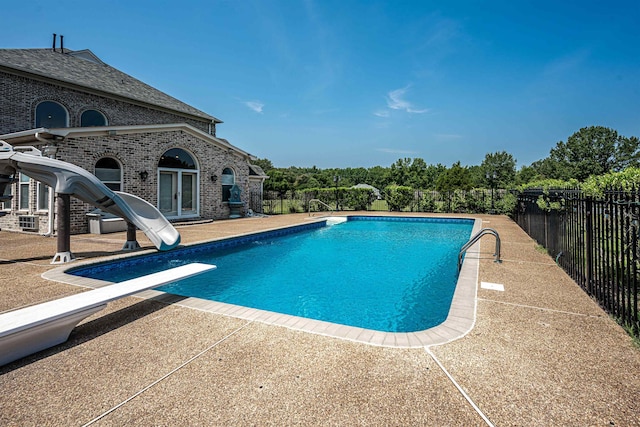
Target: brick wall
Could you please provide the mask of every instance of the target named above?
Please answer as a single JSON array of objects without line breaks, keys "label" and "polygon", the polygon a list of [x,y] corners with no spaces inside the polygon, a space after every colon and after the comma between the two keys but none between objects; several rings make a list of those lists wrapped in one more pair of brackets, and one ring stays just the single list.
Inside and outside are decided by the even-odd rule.
[{"label": "brick wall", "polygon": [[[236,173],[236,182],[243,189],[241,199],[248,201],[250,190],[248,160],[234,151],[216,146],[205,138],[200,138],[184,131],[160,131],[156,132],[94,137],[68,138],[60,143],[56,158],[74,164],[94,173],[96,161],[104,157],[112,157],[119,161],[123,168],[123,191],[136,195],[157,206],[158,186],[158,163],[162,154],[170,148],[181,148],[192,154],[199,167],[199,216],[208,219],[219,219],[229,217],[228,205],[222,201],[221,174],[224,168],[231,168]],[[69,127],[79,127],[81,113],[88,109],[98,110],[106,116],[109,125],[115,126],[186,123],[206,133],[210,131],[215,137],[215,126],[205,119],[199,120],[114,99],[89,93],[0,71],[0,135],[32,129],[35,125],[35,110],[38,103],[45,100],[57,101],[68,111]],[[8,230],[18,230],[18,215],[24,214],[37,215],[39,219],[39,233],[47,233],[49,212],[36,210],[36,182],[31,180],[30,211],[18,211],[18,184],[13,184],[10,214],[0,218],[0,228]],[[87,213],[95,208],[72,197],[71,202],[71,233],[84,233],[88,231]],[[143,182],[139,176],[139,171],[148,171],[148,178]]]},{"label": "brick wall", "polygon": [[[0,71],[0,134],[6,134],[35,128],[35,108],[39,102],[47,100],[58,102],[65,107],[69,116],[69,127],[79,127],[81,113],[88,109],[94,109],[103,113],[106,117],[109,125],[116,126],[179,123],[187,123],[207,133],[209,132],[209,123],[206,119],[198,120],[109,98],[82,92],[60,86],[6,73]],[[211,132],[215,136],[215,126]]]},{"label": "brick wall", "polygon": [[[250,192],[248,175],[250,170],[247,159],[235,152],[215,145],[210,142],[183,131],[161,131],[112,136],[68,138],[60,143],[56,158],[77,165],[90,172],[95,174],[95,163],[104,156],[114,158],[122,165],[123,177],[122,191],[136,195],[157,207],[158,197],[158,163],[163,153],[172,148],[181,148],[190,153],[198,165],[199,179],[199,195],[200,217],[208,219],[221,219],[229,216],[228,204],[222,202],[221,174],[223,169],[227,167],[233,169],[236,175],[236,182],[242,189],[241,198],[248,202]],[[71,202],[71,233],[88,233],[88,223],[86,214],[96,208],[72,197]],[[17,209],[18,197],[14,196],[12,203],[12,214],[0,218],[0,228],[17,230]],[[40,222],[40,232],[44,233],[47,229],[46,213]],[[32,193],[30,206],[35,206],[35,181],[32,181]],[[144,182],[139,175],[139,171],[148,171],[148,177]],[[17,184],[13,185],[12,194],[17,195]],[[210,178],[216,176],[215,182]]]}]

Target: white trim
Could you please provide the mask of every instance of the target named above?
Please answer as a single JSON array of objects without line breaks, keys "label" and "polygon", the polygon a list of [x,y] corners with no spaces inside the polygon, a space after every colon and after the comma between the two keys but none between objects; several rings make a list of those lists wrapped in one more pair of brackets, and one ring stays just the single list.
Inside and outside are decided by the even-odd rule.
[{"label": "white trim", "polygon": [[[187,169],[169,168],[157,167],[157,207],[160,211],[160,176],[161,172],[167,172],[176,173],[176,189],[177,193],[176,206],[176,215],[165,215],[166,219],[173,219],[196,218],[200,216],[200,169]],[[182,215],[182,194],[181,190],[182,186],[182,177],[183,173],[191,174],[195,175],[196,186],[195,203],[195,213]],[[161,211],[164,216],[165,213]]]},{"label": "white trim", "polygon": [[[182,131],[210,143],[218,148],[227,149],[250,159],[255,159],[255,156],[238,148],[224,140],[218,138],[188,124],[184,123],[175,123],[173,124],[133,125],[123,126],[108,126],[65,128],[41,128],[1,135],[0,138],[13,145],[18,145],[12,139],[22,138],[23,139],[36,133],[60,137],[107,136],[114,133],[118,135],[175,131]],[[29,143],[34,141],[30,140],[20,141],[22,143]]]},{"label": "white trim", "polygon": [[[36,181],[36,213],[46,213],[49,211],[50,199],[52,195],[51,187],[47,186],[45,183]],[[45,207],[40,207],[40,202],[41,190],[42,188],[46,189],[47,193],[48,193],[47,198],[47,202]]]},{"label": "white trim", "polygon": [[[17,210],[21,212],[29,212],[31,205],[30,201],[31,195],[30,193],[31,189],[31,183],[32,179],[27,175],[21,172],[19,173],[17,193],[18,199]],[[27,208],[22,208],[23,186],[27,187],[26,193],[27,201]],[[22,176],[29,178],[28,182],[22,181]]]}]

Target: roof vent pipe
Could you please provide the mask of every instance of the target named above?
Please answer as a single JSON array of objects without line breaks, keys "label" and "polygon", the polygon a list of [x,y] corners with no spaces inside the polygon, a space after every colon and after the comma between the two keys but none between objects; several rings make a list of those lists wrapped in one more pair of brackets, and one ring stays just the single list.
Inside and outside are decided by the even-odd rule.
[{"label": "roof vent pipe", "polygon": [[65,36],[61,35],[60,36],[60,41],[61,53],[65,53],[64,52],[63,37]]},{"label": "roof vent pipe", "polygon": [[56,50],[56,37],[57,37],[56,33],[53,33],[53,43],[52,48],[55,53]]}]

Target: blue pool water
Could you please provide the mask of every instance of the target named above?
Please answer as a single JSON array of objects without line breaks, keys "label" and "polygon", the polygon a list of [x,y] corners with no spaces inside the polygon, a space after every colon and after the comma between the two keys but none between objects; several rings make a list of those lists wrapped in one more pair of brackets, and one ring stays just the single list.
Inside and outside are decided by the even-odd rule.
[{"label": "blue pool water", "polygon": [[185,248],[163,253],[74,270],[71,274],[116,282],[196,261],[218,265],[217,270],[157,288],[169,293],[200,298],[386,332],[411,332],[424,330],[442,323],[446,319],[458,278],[457,257],[461,247],[470,237],[474,220],[422,218],[350,217],[348,222],[331,226],[318,223]]}]

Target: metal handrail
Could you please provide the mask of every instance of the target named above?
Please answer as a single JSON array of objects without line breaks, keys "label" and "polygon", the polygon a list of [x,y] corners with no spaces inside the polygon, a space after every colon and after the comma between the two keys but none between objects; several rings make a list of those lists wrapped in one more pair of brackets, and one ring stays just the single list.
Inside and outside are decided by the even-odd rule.
[{"label": "metal handrail", "polygon": [[313,216],[311,214],[311,203],[314,202],[318,203],[324,206],[330,210],[330,215],[334,213],[334,210],[327,204],[318,199],[311,199],[309,202],[309,206],[308,210],[309,216]]},{"label": "metal handrail", "polygon": [[466,243],[462,247],[459,253],[458,258],[458,270],[460,271],[462,264],[462,257],[465,252],[483,236],[489,234],[493,235],[496,239],[496,244],[494,256],[497,258],[493,261],[497,263],[502,263],[500,255],[501,251],[501,243],[499,235],[497,231],[493,229],[489,228],[483,228],[477,233]]}]

